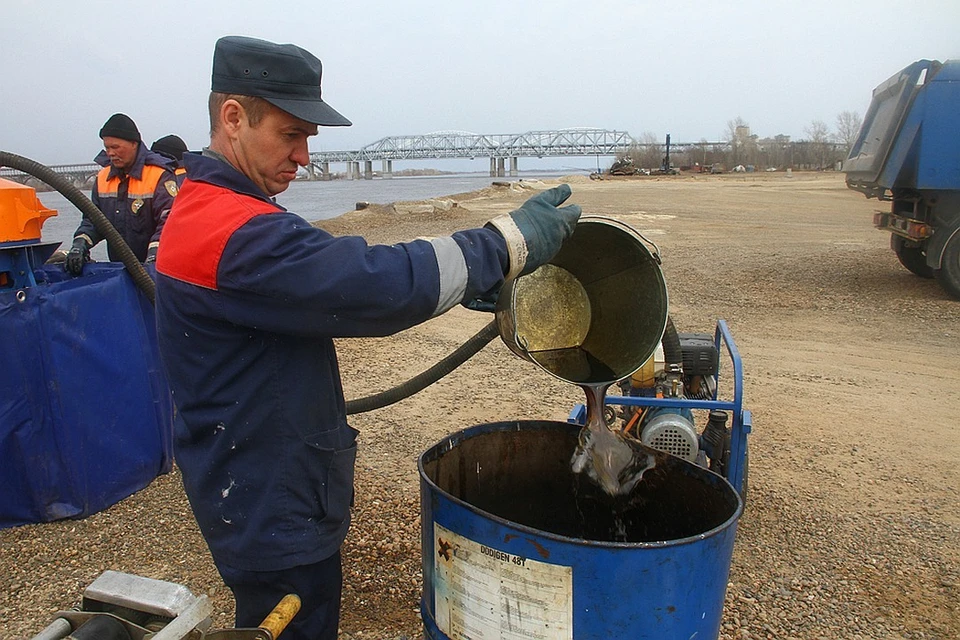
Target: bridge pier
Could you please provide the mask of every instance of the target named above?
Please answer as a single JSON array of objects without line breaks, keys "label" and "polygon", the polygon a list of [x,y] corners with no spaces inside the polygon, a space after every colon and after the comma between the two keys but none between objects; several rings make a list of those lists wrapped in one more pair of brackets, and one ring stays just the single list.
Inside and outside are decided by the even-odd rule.
[{"label": "bridge pier", "polygon": [[359,161],[353,161],[348,163],[349,170],[348,171],[349,175],[349,179],[353,180],[360,179],[360,165]]},{"label": "bridge pier", "polygon": [[364,171],[363,178],[366,180],[371,180],[373,177],[372,161],[367,159],[364,163]]},{"label": "bridge pier", "polygon": [[96,182],[96,173],[92,176],[73,174],[68,176],[69,182],[75,187],[80,190],[90,190]]},{"label": "bridge pier", "polygon": [[382,162],[381,177],[386,179],[393,178],[392,169],[392,160],[388,159],[383,159]]},{"label": "bridge pier", "polygon": [[321,171],[322,173],[321,180],[329,180],[331,179],[329,162],[321,162]]},{"label": "bridge pier", "polygon": [[515,156],[510,158],[510,162],[509,177],[518,177],[518,157]]},{"label": "bridge pier", "polygon": [[497,177],[505,177],[505,158],[499,157],[497,160]]}]

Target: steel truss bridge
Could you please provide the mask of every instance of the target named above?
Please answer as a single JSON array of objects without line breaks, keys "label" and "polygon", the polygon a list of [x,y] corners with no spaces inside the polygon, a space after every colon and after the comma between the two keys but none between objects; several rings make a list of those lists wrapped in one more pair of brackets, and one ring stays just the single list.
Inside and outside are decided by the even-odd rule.
[{"label": "steel truss bridge", "polygon": [[[373,162],[381,161],[381,177],[391,177],[393,161],[409,160],[490,158],[490,176],[505,176],[509,161],[509,176],[518,175],[518,158],[572,156],[613,156],[646,147],[663,148],[662,144],[639,143],[624,131],[589,128],[572,128],[555,130],[533,131],[517,134],[477,134],[460,131],[444,131],[412,136],[388,136],[354,151],[326,151],[312,152],[306,169],[311,179],[330,178],[330,164],[345,164],[347,178],[373,178]],[[89,188],[100,168],[96,163],[87,164],[53,165],[50,169],[68,178],[78,187]],[[671,143],[671,149],[680,152],[690,148],[725,148],[729,142],[701,142],[694,143]],[[0,177],[24,183],[34,180],[31,176],[10,168],[0,168]]]},{"label": "steel truss bridge", "polygon": [[[613,156],[647,146],[661,148],[660,144],[642,144],[633,139],[628,132],[593,128],[572,128],[556,130],[533,131],[517,134],[477,134],[460,131],[444,131],[412,136],[392,136],[383,138],[356,151],[325,151],[311,153],[308,169],[312,177],[328,176],[330,163],[346,163],[348,178],[360,177],[363,163],[362,177],[369,179],[373,174],[373,162],[380,160],[382,176],[392,175],[392,162],[396,160],[412,160],[456,158],[461,159],[490,158],[490,176],[505,176],[506,162],[510,163],[509,174],[514,177],[518,171],[518,159],[522,157],[593,156]],[[694,144],[683,143],[670,145],[678,151],[705,144],[701,142]],[[724,145],[728,143],[705,143],[709,146]]]}]

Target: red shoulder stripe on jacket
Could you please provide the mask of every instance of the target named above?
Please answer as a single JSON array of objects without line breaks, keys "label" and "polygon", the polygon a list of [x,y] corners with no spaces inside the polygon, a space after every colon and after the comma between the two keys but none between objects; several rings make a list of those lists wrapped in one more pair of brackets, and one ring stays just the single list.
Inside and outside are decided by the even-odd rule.
[{"label": "red shoulder stripe on jacket", "polygon": [[227,243],[234,232],[255,216],[283,211],[278,207],[249,196],[242,195],[222,187],[186,179],[181,188],[168,217],[161,236],[157,260],[157,270],[161,274],[205,288],[216,290],[219,265]]}]

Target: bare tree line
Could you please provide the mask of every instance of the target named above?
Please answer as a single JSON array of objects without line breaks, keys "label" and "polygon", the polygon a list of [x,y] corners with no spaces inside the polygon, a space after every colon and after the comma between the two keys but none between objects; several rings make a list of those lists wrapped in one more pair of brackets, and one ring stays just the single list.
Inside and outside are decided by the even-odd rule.
[{"label": "bare tree line", "polygon": [[617,157],[611,169],[635,168],[635,172],[662,171],[676,167],[683,170],[706,171],[754,170],[758,171],[794,169],[833,170],[845,159],[855,141],[863,120],[858,112],[844,111],[837,116],[833,132],[822,120],[814,120],[804,129],[805,139],[791,140],[790,136],[782,134],[763,138],[751,132],[749,124],[739,116],[728,122],[723,141],[711,142],[701,138],[700,142],[670,146],[670,167],[665,165],[666,153],[665,138],[648,131],[642,133],[628,152]]}]

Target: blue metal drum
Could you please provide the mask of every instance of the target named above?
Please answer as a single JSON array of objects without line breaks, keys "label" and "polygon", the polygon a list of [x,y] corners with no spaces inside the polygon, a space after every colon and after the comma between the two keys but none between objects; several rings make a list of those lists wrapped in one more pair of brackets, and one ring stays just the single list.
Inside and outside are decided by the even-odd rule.
[{"label": "blue metal drum", "polygon": [[629,496],[609,497],[585,476],[571,472],[571,461],[581,427],[569,423],[548,421],[512,421],[476,426],[451,435],[423,453],[418,461],[421,481],[423,589],[421,609],[426,638],[437,639],[658,639],[717,639],[741,500],[727,480],[701,467],[635,443],[638,456],[652,456],[655,461]]}]

